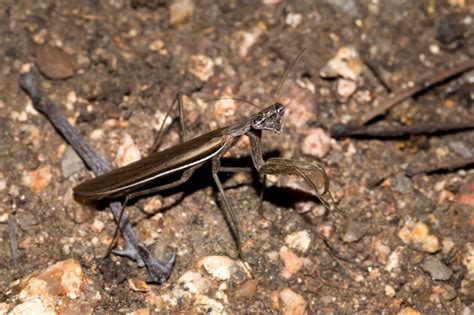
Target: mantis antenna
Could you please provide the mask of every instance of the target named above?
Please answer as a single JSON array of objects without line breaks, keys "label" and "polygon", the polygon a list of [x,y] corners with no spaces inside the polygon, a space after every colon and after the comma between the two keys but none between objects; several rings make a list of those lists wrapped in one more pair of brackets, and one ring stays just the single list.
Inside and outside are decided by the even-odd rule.
[{"label": "mantis antenna", "polygon": [[306,49],[307,48],[303,48],[297,55],[290,66],[289,66],[284,75],[279,85],[274,98],[274,103],[276,103],[280,92],[284,83],[285,83],[288,76],[290,72],[296,63],[297,61]]},{"label": "mantis antenna", "polygon": [[[280,92],[290,72],[300,57],[306,49],[306,48],[301,49],[291,64],[286,71],[280,82],[274,98],[274,103],[276,103]],[[247,100],[242,99],[233,97],[223,97],[225,98],[220,98],[207,100],[204,102],[211,102],[228,99],[229,100],[233,100],[249,104],[255,107],[261,111],[262,109],[261,107]]]}]

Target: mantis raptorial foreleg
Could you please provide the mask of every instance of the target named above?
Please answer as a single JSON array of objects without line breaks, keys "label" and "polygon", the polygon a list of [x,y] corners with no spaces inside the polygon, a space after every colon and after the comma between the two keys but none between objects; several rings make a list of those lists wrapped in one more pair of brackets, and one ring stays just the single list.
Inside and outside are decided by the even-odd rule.
[{"label": "mantis raptorial foreleg", "polygon": [[331,209],[329,203],[326,201],[325,196],[329,197],[334,206],[334,200],[329,190],[329,180],[324,168],[316,164],[308,162],[290,159],[276,158],[271,158],[266,161],[260,170],[261,173],[269,175],[280,175],[284,174],[289,175],[295,175],[301,177],[309,187],[313,190],[315,195],[327,209]]}]

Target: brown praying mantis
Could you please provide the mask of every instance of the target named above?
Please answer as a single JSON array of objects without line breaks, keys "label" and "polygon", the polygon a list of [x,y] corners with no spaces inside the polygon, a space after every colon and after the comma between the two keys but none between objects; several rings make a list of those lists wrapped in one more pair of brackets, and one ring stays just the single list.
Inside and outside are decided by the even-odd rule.
[{"label": "brown praying mantis", "polygon": [[[184,114],[182,94],[178,94],[165,117],[165,121],[175,105],[179,104],[180,134],[180,144],[161,151],[155,152],[142,159],[99,176],[85,181],[74,188],[74,193],[77,198],[87,201],[94,201],[105,199],[125,198],[118,221],[117,227],[108,252],[109,253],[119,230],[122,230],[122,215],[129,200],[139,197],[178,187],[187,181],[195,171],[206,163],[212,163],[212,176],[222,198],[225,211],[230,224],[229,225],[235,238],[240,258],[243,259],[240,233],[237,218],[229,201],[225,194],[223,186],[218,176],[218,172],[229,172],[248,171],[249,167],[221,167],[221,160],[225,153],[235,145],[244,134],[250,141],[250,153],[255,170],[265,175],[272,174],[287,174],[300,176],[314,190],[316,195],[325,206],[330,207],[325,200],[326,194],[332,199],[329,190],[329,181],[325,170],[316,164],[288,159],[274,158],[264,161],[262,154],[261,144],[262,130],[268,130],[278,134],[282,133],[282,120],[286,109],[281,103],[277,102],[263,109],[259,108],[259,112],[237,123],[211,131],[188,141],[184,124]],[[163,185],[149,188],[153,182],[177,174],[181,174],[180,178],[176,180]],[[276,94],[276,100],[289,71],[304,50],[302,50],[295,59],[282,80]],[[152,150],[156,151],[163,133],[164,127],[163,122]],[[163,267],[163,278],[167,278],[172,269]],[[322,181],[322,190],[317,188]]]}]

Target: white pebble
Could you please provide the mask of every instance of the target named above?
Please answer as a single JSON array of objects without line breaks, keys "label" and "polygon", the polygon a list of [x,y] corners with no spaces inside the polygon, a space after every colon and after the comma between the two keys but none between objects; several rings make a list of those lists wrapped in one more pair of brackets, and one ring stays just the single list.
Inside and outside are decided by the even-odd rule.
[{"label": "white pebble", "polygon": [[140,159],[141,159],[141,154],[138,148],[135,144],[133,140],[130,135],[126,134],[125,134],[122,140],[122,143],[118,149],[116,155],[116,163],[119,167],[124,166]]},{"label": "white pebble", "polygon": [[322,68],[320,72],[320,76],[324,78],[333,78],[340,77],[351,80],[356,81],[360,75],[362,71],[363,65],[362,61],[358,53],[354,47],[349,46],[340,48],[334,57]]},{"label": "white pebble", "polygon": [[307,136],[303,139],[302,151],[304,154],[313,156],[319,158],[323,158],[328,154],[330,147],[331,138],[320,128],[313,128],[308,131]]},{"label": "white pebble", "polygon": [[300,295],[288,288],[286,288],[279,292],[279,297],[283,304],[283,313],[285,314],[302,315],[307,313],[307,303],[305,299]]},{"label": "white pebble", "polygon": [[285,24],[291,27],[295,28],[301,24],[303,16],[301,14],[297,13],[290,13],[286,16],[285,23]]},{"label": "white pebble", "polygon": [[228,257],[224,256],[207,256],[202,259],[198,264],[200,266],[202,265],[206,271],[214,277],[220,280],[228,280],[231,275],[231,270],[230,272],[231,267],[235,264],[235,261]]},{"label": "white pebble", "polygon": [[303,230],[291,234],[287,236],[286,235],[285,242],[290,248],[298,250],[304,253],[305,252],[309,249],[309,246],[311,242],[311,238],[309,232],[305,230]]},{"label": "white pebble", "polygon": [[354,81],[340,78],[337,82],[337,85],[336,90],[338,95],[344,100],[348,99],[356,90],[357,89],[357,85]]},{"label": "white pebble", "polygon": [[188,71],[202,81],[206,81],[211,77],[214,75],[214,62],[210,57],[203,55],[194,55],[192,56],[191,57],[191,64],[189,68],[188,67]]}]

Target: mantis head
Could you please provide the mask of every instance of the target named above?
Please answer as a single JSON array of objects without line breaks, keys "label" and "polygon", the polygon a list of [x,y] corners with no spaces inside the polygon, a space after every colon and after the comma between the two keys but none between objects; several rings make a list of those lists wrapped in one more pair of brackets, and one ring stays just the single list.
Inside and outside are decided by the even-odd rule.
[{"label": "mantis head", "polygon": [[280,103],[275,103],[272,105],[267,107],[257,114],[255,115],[251,126],[253,129],[268,130],[272,131],[278,134],[282,133],[282,119],[284,115],[285,111],[285,107]]}]

